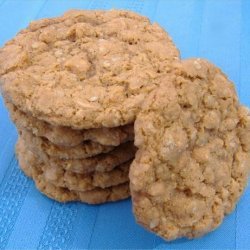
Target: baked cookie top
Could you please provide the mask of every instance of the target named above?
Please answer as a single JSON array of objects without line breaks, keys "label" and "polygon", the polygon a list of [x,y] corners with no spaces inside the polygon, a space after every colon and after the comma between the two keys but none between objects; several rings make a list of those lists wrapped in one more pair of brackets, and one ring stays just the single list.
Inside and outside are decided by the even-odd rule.
[{"label": "baked cookie top", "polygon": [[32,22],[27,29],[23,30],[0,50],[0,65],[1,87],[4,96],[21,110],[30,113],[36,117],[52,124],[68,126],[78,129],[83,129],[102,127],[115,127],[133,122],[141,104],[147,94],[159,84],[159,77],[170,70],[171,62],[179,59],[179,53],[168,34],[157,24],[151,24],[148,19],[132,12],[115,10],[107,11],[81,11],[73,10],[66,13],[61,17],[36,21]]},{"label": "baked cookie top", "polygon": [[135,123],[135,143],[138,148],[135,159],[130,168],[130,177],[134,211],[137,221],[148,229],[155,232],[167,240],[171,240],[181,237],[187,237],[191,238],[200,236],[214,229],[222,222],[224,215],[232,211],[246,184],[250,165],[250,115],[248,110],[239,104],[234,86],[220,70],[209,62],[199,59],[190,59],[175,65],[175,69],[171,79],[150,94],[144,103]]}]

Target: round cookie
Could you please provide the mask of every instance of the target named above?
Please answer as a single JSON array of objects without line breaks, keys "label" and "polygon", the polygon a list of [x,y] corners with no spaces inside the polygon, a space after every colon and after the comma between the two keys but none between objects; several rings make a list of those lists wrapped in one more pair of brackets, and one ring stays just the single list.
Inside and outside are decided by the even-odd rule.
[{"label": "round cookie", "polygon": [[112,171],[106,172],[94,172],[91,174],[86,175],[82,174],[78,174],[71,171],[67,171],[60,167],[51,167],[45,164],[34,155],[31,151],[27,150],[22,140],[19,140],[16,147],[16,151],[19,161],[21,167],[28,176],[31,177],[32,168],[40,169],[41,173],[41,178],[57,187],[64,187],[70,190],[79,191],[87,191],[92,190],[96,188],[105,188],[129,182],[128,175],[129,168],[131,161],[122,164],[116,167]]},{"label": "round cookie", "polygon": [[104,128],[82,130],[78,130],[72,129],[68,127],[58,126],[53,126],[50,124],[41,120],[37,119],[31,115],[26,114],[20,110],[19,110],[11,103],[6,101],[5,103],[10,113],[11,117],[13,121],[16,125],[19,130],[25,129],[31,131],[34,135],[46,138],[51,142],[56,145],[66,147],[74,147],[86,141],[92,141],[98,143],[102,145],[111,146],[117,146],[128,141],[132,141],[134,138],[134,129],[133,124],[130,124],[123,126],[111,128]]},{"label": "round cookie", "polygon": [[247,183],[250,164],[250,114],[248,110],[240,105],[233,85],[219,69],[207,61],[199,59],[190,59],[175,65],[175,69],[170,79],[166,79],[163,85],[151,93],[145,101],[142,110],[135,121],[135,143],[138,148],[135,159],[130,168],[130,184],[134,213],[138,222],[149,230],[154,232],[167,240],[171,240],[181,237],[193,238],[198,237],[214,229],[220,225],[225,215],[233,210]]},{"label": "round cookie", "polygon": [[95,156],[102,153],[107,153],[113,150],[114,150],[115,147],[111,146],[106,146],[90,141],[83,142],[83,143],[77,146],[73,147],[69,147],[57,146],[48,141],[47,139],[40,137],[35,136],[30,132],[24,130],[20,130],[22,131],[19,131],[20,136],[25,142],[32,151],[35,152],[40,155],[44,158],[50,158],[48,157],[63,159],[82,159],[90,157]]},{"label": "round cookie", "polygon": [[136,149],[132,142],[128,142],[120,145],[113,150],[107,153],[103,153],[92,157],[80,159],[61,159],[53,157],[50,157],[45,154],[41,154],[35,150],[32,146],[24,141],[25,146],[33,153],[42,161],[47,165],[54,168],[62,168],[66,170],[81,174],[90,174],[96,171],[101,172],[107,172],[112,170],[116,167],[120,165],[133,159],[135,155]]},{"label": "round cookie", "polygon": [[171,69],[172,62],[179,60],[179,53],[168,34],[157,24],[151,24],[148,19],[132,12],[115,10],[107,11],[92,11],[77,10],[67,12],[61,17],[40,20],[32,22],[27,29],[21,31],[0,50],[0,76],[2,92],[6,100],[14,104],[19,109],[51,124],[61,126],[67,126],[78,129],[84,129],[106,127],[115,127],[133,123],[143,101],[150,91],[158,87],[160,77]]}]

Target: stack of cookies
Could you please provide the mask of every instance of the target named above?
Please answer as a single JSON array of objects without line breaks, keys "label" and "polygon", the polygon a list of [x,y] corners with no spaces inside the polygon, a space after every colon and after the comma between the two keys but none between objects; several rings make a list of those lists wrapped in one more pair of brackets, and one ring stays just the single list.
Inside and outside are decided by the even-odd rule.
[{"label": "stack of cookies", "polygon": [[46,122],[37,119],[19,110],[11,103],[7,103],[12,119],[15,123],[19,132],[19,139],[16,148],[17,155],[19,160],[20,166],[27,175],[33,178],[38,188],[48,196],[62,202],[77,200],[93,204],[122,199],[129,197],[128,175],[129,167],[135,154],[135,147],[133,144],[133,126],[127,125],[110,129],[105,128],[82,130],[75,130],[65,127],[53,126]]},{"label": "stack of cookies", "polygon": [[205,60],[198,59],[180,60],[178,51],[166,32],[156,24],[151,24],[148,19],[133,13],[124,11],[69,11],[61,17],[33,22],[0,50],[0,63],[1,87],[5,102],[20,134],[16,149],[20,166],[26,174],[34,180],[38,189],[50,197],[63,202],[77,200],[93,204],[127,198],[131,193],[134,212],[137,221],[149,230],[168,240],[172,240],[181,237],[198,237],[216,228],[223,220],[224,216],[233,210],[248,181],[250,161],[250,111],[240,105],[233,85],[218,68]]},{"label": "stack of cookies", "polygon": [[23,171],[35,181],[37,188],[51,198],[64,202],[76,200],[94,204],[123,199],[130,196],[128,173],[130,165],[135,155],[134,136],[134,122],[141,105],[148,93],[159,85],[159,79],[164,79],[171,70],[171,65],[179,59],[179,53],[166,32],[156,24],[151,24],[148,19],[130,12],[129,11],[69,11],[61,17],[36,21],[31,23],[27,29],[23,30],[0,51],[0,59],[1,89],[12,118],[19,131],[19,138],[16,149],[19,164]]}]

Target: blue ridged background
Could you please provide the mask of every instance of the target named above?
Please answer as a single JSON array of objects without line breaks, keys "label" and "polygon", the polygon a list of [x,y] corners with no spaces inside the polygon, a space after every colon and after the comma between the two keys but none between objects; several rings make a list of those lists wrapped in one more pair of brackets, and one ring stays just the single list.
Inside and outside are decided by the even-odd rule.
[{"label": "blue ridged background", "polygon": [[[248,188],[237,206],[235,212],[228,216],[218,229],[202,238],[190,241],[186,240],[179,240],[168,243],[146,231],[136,224],[131,211],[131,204],[130,200],[98,206],[91,206],[77,203],[65,204],[60,204],[49,199],[38,192],[31,181],[20,172],[14,153],[14,147],[17,137],[15,129],[0,98],[0,249],[77,249],[94,248],[119,249],[123,248],[136,249],[140,248],[181,249],[250,249],[250,189]],[[104,9],[117,8],[129,9],[147,16],[153,21],[160,23],[170,34],[180,50],[183,58],[194,57],[203,57],[207,58],[220,67],[235,83],[242,103],[250,107],[250,1],[224,0],[189,0],[100,0],[28,0],[24,1],[10,0],[0,0],[0,46],[28,24],[31,20],[59,15],[70,8],[93,9]]]}]

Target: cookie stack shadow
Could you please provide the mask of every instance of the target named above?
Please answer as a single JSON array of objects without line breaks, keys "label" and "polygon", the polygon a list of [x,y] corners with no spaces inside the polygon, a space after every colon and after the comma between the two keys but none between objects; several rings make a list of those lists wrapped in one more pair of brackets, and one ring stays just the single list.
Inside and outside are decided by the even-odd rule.
[{"label": "cookie stack shadow", "polygon": [[7,103],[12,119],[16,125],[19,133],[19,138],[16,148],[16,152],[19,159],[19,165],[26,175],[32,178],[39,190],[51,198],[61,202],[74,201],[79,201],[94,204],[124,199],[130,196],[128,174],[130,165],[135,155],[133,124],[112,128],[102,128],[82,130],[77,130],[63,126],[55,126],[25,113],[18,109],[12,103]]}]

